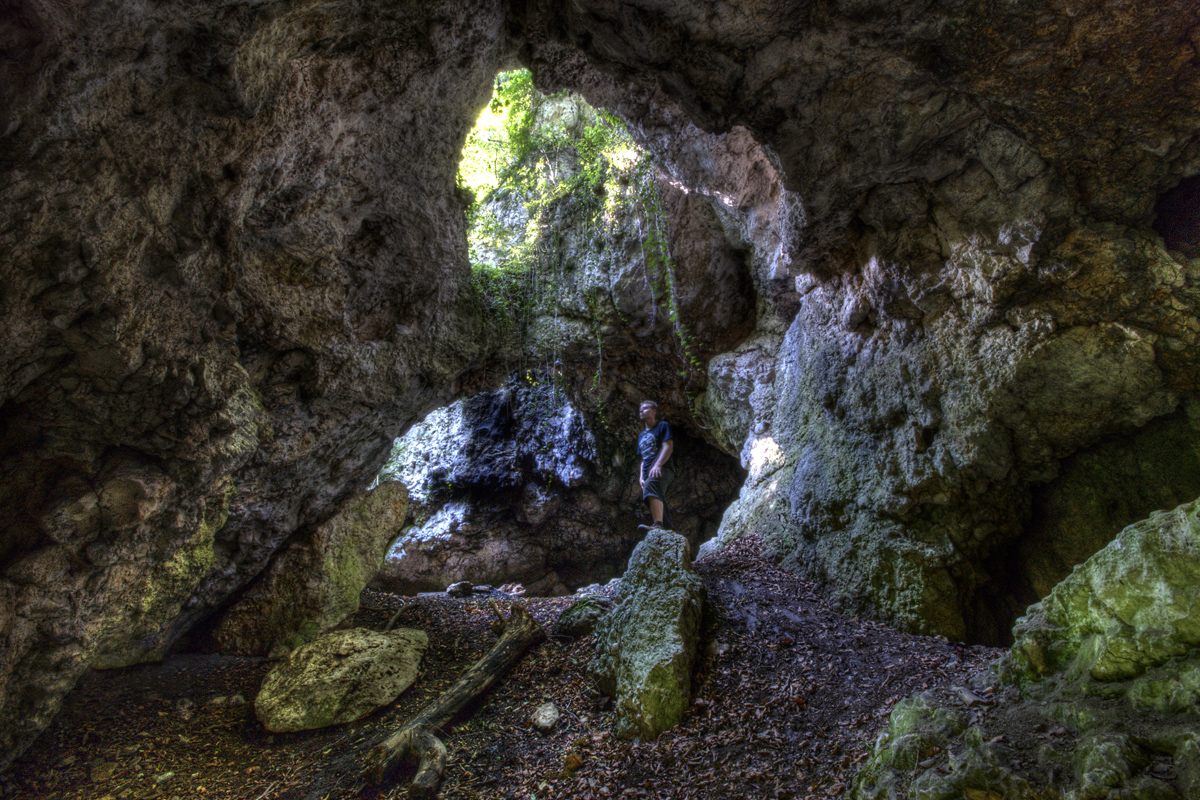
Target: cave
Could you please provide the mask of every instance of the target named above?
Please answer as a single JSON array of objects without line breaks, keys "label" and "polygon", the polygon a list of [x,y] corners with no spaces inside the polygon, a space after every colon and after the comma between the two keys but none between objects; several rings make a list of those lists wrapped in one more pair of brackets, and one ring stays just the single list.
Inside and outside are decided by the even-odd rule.
[{"label": "cave", "polygon": [[[281,637],[259,626],[278,586],[318,574],[316,543],[345,534],[355,513],[387,519],[389,543],[404,525],[399,489],[370,490],[398,438],[437,408],[518,388],[530,362],[472,276],[466,213],[476,199],[455,180],[464,145],[501,72],[524,66],[541,93],[572,92],[620,120],[647,158],[663,225],[606,239],[608,267],[580,257],[556,265],[557,312],[534,326],[544,354],[534,365],[576,403],[614,480],[642,398],[655,397],[717,479],[695,492],[694,536],[711,553],[753,534],[771,563],[810,582],[839,611],[909,633],[971,644],[1013,642],[1012,622],[1137,520],[1200,496],[1192,461],[1164,477],[1162,453],[1188,461],[1196,446],[1200,296],[1195,244],[1197,12],[1186,4],[1135,8],[1111,2],[1023,7],[718,2],[703,13],[672,3],[297,3],[190,5],[11,0],[0,7],[1,317],[0,497],[8,510],[0,530],[0,764],[12,762],[50,724],[74,685],[94,668],[133,668],[189,647],[278,652]],[[655,240],[672,263],[647,281],[646,241]],[[626,181],[592,193],[597,208],[637,183]],[[597,578],[619,573],[627,549],[601,565]],[[560,585],[571,592],[587,577],[581,570]]]},{"label": "cave", "polygon": [[1200,257],[1200,245],[1197,241],[1197,231],[1200,226],[1200,178],[1193,176],[1182,179],[1174,188],[1163,193],[1158,199],[1155,206],[1154,230],[1162,237],[1165,247],[1169,250],[1178,252],[1188,259]]}]

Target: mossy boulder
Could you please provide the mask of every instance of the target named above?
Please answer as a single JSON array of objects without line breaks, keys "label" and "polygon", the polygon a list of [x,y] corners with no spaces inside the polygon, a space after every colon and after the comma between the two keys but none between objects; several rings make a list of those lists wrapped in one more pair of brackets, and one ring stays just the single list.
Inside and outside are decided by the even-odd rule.
[{"label": "mossy boulder", "polygon": [[1133,678],[1200,645],[1200,500],[1155,515],[1124,530],[1114,541],[1080,566],[1015,625],[1011,660],[1018,679],[1026,680],[1065,670],[1069,676],[1103,681]]},{"label": "mossy boulder", "polygon": [[332,519],[292,543],[273,561],[264,574],[222,618],[215,629],[215,638],[224,651],[257,656],[277,654],[301,645],[343,622],[357,611],[361,591],[380,569],[388,545],[402,527],[408,506],[408,494],[403,484],[392,480],[351,498]]},{"label": "mossy boulder", "polygon": [[572,603],[558,618],[552,626],[552,635],[557,637],[578,638],[592,634],[597,624],[612,608],[612,603],[604,598],[592,596],[585,596]]},{"label": "mossy boulder", "polygon": [[619,737],[651,739],[680,721],[690,701],[691,678],[704,602],[703,585],[691,568],[687,539],[671,531],[651,531],[633,553],[612,610],[596,625],[596,656],[589,668],[600,689],[615,698],[615,728]]},{"label": "mossy boulder", "polygon": [[266,728],[274,732],[309,730],[353,721],[392,701],[415,681],[429,637],[422,631],[406,629],[383,632],[360,629],[349,629],[328,634],[296,650],[268,674],[255,700],[255,714]]}]

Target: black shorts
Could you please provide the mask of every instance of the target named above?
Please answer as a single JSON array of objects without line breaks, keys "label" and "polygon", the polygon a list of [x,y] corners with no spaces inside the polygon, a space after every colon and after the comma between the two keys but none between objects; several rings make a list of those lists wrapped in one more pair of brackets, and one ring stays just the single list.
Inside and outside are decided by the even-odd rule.
[{"label": "black shorts", "polygon": [[673,463],[670,462],[661,469],[661,476],[655,479],[647,478],[644,483],[642,488],[643,492],[643,499],[656,498],[665,503],[666,499],[666,494],[674,480],[675,476],[675,471]]}]

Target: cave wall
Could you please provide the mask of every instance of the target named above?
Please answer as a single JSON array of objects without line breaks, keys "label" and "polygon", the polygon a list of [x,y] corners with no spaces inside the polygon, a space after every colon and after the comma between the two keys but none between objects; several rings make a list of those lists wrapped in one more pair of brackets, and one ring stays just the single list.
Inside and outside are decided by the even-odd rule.
[{"label": "cave wall", "polygon": [[159,656],[190,626],[253,577],[288,537],[324,519],[375,475],[398,431],[453,395],[456,378],[485,359],[490,335],[471,293],[454,174],[461,145],[507,52],[501,3],[472,4],[298,3],[5,3],[2,19],[4,88],[0,102],[0,242],[2,278],[0,352],[4,529],[0,536],[0,750],[5,761],[29,743],[84,668],[127,664]]},{"label": "cave wall", "polygon": [[[732,217],[731,231],[754,243],[757,287],[772,304],[752,339],[710,361],[705,406],[719,419],[713,439],[740,455],[751,476],[723,527],[723,538],[757,530],[781,560],[819,580],[843,607],[916,630],[984,640],[1003,638],[1013,608],[993,603],[1027,580],[1045,531],[1030,525],[1034,490],[1041,508],[1080,489],[1057,479],[1062,459],[1115,437],[1132,440],[1149,420],[1172,414],[1196,392],[1198,268],[1186,246],[1158,234],[1194,225],[1194,205],[1164,192],[1197,171],[1197,11],[1178,3],[1150,9],[1122,3],[1016,5],[871,3],[718,5],[701,11],[658,3],[595,2],[548,10],[537,31],[586,53],[587,61],[555,41],[533,47],[532,63],[556,80],[618,95],[624,81],[642,85],[644,108],[674,105],[703,129],[754,136],[783,185],[731,203],[720,189],[708,193]],[[721,187],[723,166],[703,154],[729,149],[703,137],[654,136],[654,113],[645,137],[696,186]],[[1129,474],[1110,461],[1089,486]],[[1095,534],[1071,544],[1082,554],[1104,542]],[[1133,519],[1111,519],[1104,528],[1112,532]],[[1178,492],[1200,492],[1193,476]]]},{"label": "cave wall", "polygon": [[[529,371],[493,391],[476,394],[433,414],[406,434],[386,472],[405,482],[415,500],[409,527],[396,539],[373,586],[404,594],[442,590],[452,583],[465,580],[477,585],[521,584],[528,595],[560,595],[621,575],[635,545],[646,535],[637,523],[650,521],[637,482],[636,421],[591,418],[569,398],[568,379]],[[669,496],[674,528],[694,545],[713,534],[742,477],[735,461],[680,426],[674,430],[676,477]]]},{"label": "cave wall", "polygon": [[[153,658],[255,575],[286,539],[321,522],[377,472],[395,435],[424,413],[488,378],[493,332],[470,287],[454,173],[458,151],[499,67],[523,58],[543,80],[613,93],[646,121],[638,128],[673,177],[706,199],[730,249],[745,252],[758,302],[751,338],[710,349],[703,401],[716,444],[741,457],[751,474],[723,529],[758,529],[782,560],[822,580],[841,603],[912,628],[959,636],[986,634],[987,565],[1016,543],[1030,514],[1030,487],[1054,481],[1061,461],[1171,413],[1196,394],[1199,268],[1189,252],[1168,253],[1157,231],[1187,229],[1188,205],[1163,194],[1200,170],[1197,8],[1190,2],[883,3],[872,0],[688,4],[648,0],[525,3],[229,2],[206,5],[100,0],[69,7],[42,0],[7,0],[0,18],[0,309],[0,491],[8,509],[0,539],[0,745],[5,761],[29,743],[84,668]],[[644,391],[681,413],[691,387],[669,377],[674,361],[611,321],[613,341],[629,340],[626,370],[652,376],[648,384],[606,386],[613,407]],[[745,157],[732,174],[720,165],[731,152]]]}]

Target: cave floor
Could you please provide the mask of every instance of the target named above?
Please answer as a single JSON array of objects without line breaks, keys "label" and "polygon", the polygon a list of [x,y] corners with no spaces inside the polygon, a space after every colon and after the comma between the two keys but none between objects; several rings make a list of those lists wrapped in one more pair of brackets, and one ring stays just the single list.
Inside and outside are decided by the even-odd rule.
[{"label": "cave floor", "polygon": [[[761,559],[753,536],[730,548],[694,564],[709,593],[704,649],[695,675],[693,707],[681,724],[652,742],[621,742],[611,735],[611,703],[594,690],[585,670],[591,655],[591,636],[575,642],[549,641],[535,648],[478,703],[442,732],[450,753],[441,798],[820,798],[841,796],[896,701],[922,689],[952,692],[1000,652],[991,648],[959,646],[936,638],[909,635],[832,611],[806,582]],[[411,772],[398,774],[388,786],[363,789],[356,777],[361,753],[447,687],[495,641],[487,599],[432,596],[409,599],[367,591],[356,623],[381,629],[401,604],[408,603],[397,625],[424,629],[431,635],[422,677],[394,706],[350,725],[299,734],[268,734],[236,695],[251,700],[270,663],[262,659],[186,654],[127,670],[88,673],[51,727],[0,779],[0,797],[114,800],[161,798],[272,800],[280,798],[402,798]],[[529,727],[530,712],[549,700],[563,713],[557,728],[546,737]],[[522,598],[546,629],[573,598]],[[564,765],[578,766],[565,778]]]}]

